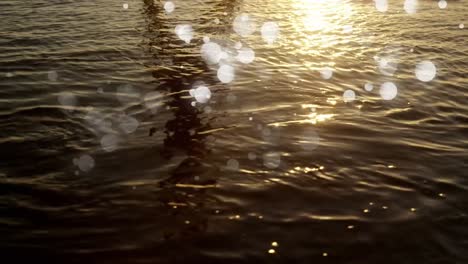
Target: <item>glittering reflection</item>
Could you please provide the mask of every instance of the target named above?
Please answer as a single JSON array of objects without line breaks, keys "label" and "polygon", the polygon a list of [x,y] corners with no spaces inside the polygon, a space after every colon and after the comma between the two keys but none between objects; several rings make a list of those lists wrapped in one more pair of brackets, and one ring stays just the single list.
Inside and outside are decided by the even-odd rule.
[{"label": "glittering reflection", "polygon": [[[349,33],[352,29],[352,25],[347,24],[354,13],[352,5],[347,0],[294,0],[292,5],[294,17],[295,31],[293,35],[299,35],[303,37],[303,39],[298,41],[305,43],[304,49],[309,49],[312,47],[324,49],[334,44],[336,39],[328,33],[334,33],[338,32]],[[315,53],[318,51],[310,50],[309,53]]]},{"label": "glittering reflection", "polygon": [[268,125],[271,126],[286,126],[290,124],[315,124],[327,121],[327,120],[331,120],[335,115],[336,114],[318,114],[314,112],[311,113],[306,115],[299,115],[299,117],[304,117],[303,119],[293,120],[269,123]]},{"label": "glittering reflection", "polygon": [[[116,258],[127,259],[143,256],[134,262],[166,262],[164,258],[181,256],[193,263],[207,261],[195,258],[201,253],[221,258],[212,262],[230,262],[243,260],[223,257],[236,255],[296,258],[314,261],[323,257],[346,259],[354,263],[379,262],[375,255],[388,256],[376,248],[374,237],[390,238],[383,248],[398,251],[401,239],[394,234],[412,232],[433,216],[443,202],[457,201],[464,189],[453,183],[462,181],[459,169],[463,164],[464,125],[466,118],[460,111],[465,104],[457,83],[465,72],[457,54],[466,54],[460,35],[463,19],[446,16],[443,22],[452,28],[444,34],[435,34],[440,39],[456,38],[449,48],[454,56],[446,56],[442,41],[429,41],[433,29],[443,25],[425,23],[432,17],[420,17],[427,10],[442,12],[433,1],[433,9],[422,8],[410,17],[421,18],[419,25],[405,24],[403,30],[393,31],[407,15],[400,0],[397,7],[391,2],[385,14],[378,11],[386,8],[387,1],[308,1],[290,0],[268,1],[186,1],[162,2],[146,0],[146,30],[136,25],[144,36],[143,44],[150,68],[133,72],[133,66],[106,64],[107,68],[120,69],[117,73],[95,71],[98,87],[70,95],[64,90],[55,101],[62,107],[79,110],[87,101],[101,101],[111,88],[117,93],[111,96],[118,108],[139,103],[145,114],[134,114],[133,107],[123,112],[98,107],[87,115],[86,122],[96,132],[99,153],[72,155],[80,180],[90,181],[89,190],[79,189],[82,184],[70,184],[71,188],[87,195],[77,206],[62,205],[80,213],[70,215],[55,211],[67,218],[51,222],[51,233],[60,244],[75,240],[77,251],[96,250],[112,256],[117,248],[130,253],[115,252]],[[22,166],[37,165],[20,155],[42,149],[52,155],[37,155],[39,168],[49,169],[40,164],[46,157],[58,164],[56,157],[61,149],[53,146],[64,134],[73,146],[75,135],[61,132],[62,127],[48,107],[11,114],[11,118],[37,121],[31,122],[35,137],[47,129],[47,137],[39,138],[37,148],[29,150],[21,147],[31,139],[19,137],[25,127],[6,126],[18,143],[2,144],[6,158],[13,156]],[[45,69],[43,78],[52,84],[66,81],[66,71],[53,64],[59,73]],[[232,29],[232,21],[243,12],[256,21],[256,31],[250,34],[250,19],[239,20],[239,32],[249,37],[244,39]],[[81,226],[99,224],[97,228],[81,229],[86,236],[77,240],[65,233],[52,234],[54,228],[72,231]],[[408,244],[421,246],[417,252],[427,252],[428,243],[440,243],[431,238],[420,242],[414,235]],[[109,46],[129,45],[134,50],[140,49],[119,38],[115,43],[96,45],[97,53]],[[103,80],[113,75],[125,81],[112,87],[101,86]],[[230,40],[230,63],[217,72],[220,61],[226,61],[225,40]],[[116,9],[127,15],[136,10],[138,1],[133,1],[125,12],[119,2]],[[119,190],[102,180],[120,181],[119,175],[127,177]],[[11,66],[6,74],[7,78],[22,78],[22,73]],[[6,181],[4,192],[17,191],[21,194],[31,183],[16,190]],[[422,39],[414,50],[404,41],[418,38]],[[463,7],[451,1],[444,13]],[[426,217],[412,226],[401,220]],[[457,240],[446,239],[447,231],[436,230],[450,245]],[[459,227],[450,222],[431,225]],[[368,258],[369,248],[377,250],[373,258]],[[28,217],[30,212],[20,209],[18,215]],[[64,53],[68,65],[74,56]],[[421,228],[419,234],[428,234],[428,228]],[[44,206],[48,216],[56,213]],[[399,101],[409,101],[399,110]],[[106,241],[93,241],[98,237],[107,237]],[[233,4],[239,7],[232,9],[222,7]],[[79,67],[72,72],[86,74]],[[97,235],[102,230],[113,235]],[[352,252],[338,252],[348,247]],[[372,44],[362,43],[371,37]],[[450,104],[444,102],[450,93]],[[314,249],[311,245],[327,245]],[[129,18],[114,15],[123,21]],[[428,45],[437,45],[433,52]],[[134,255],[128,249],[138,249]]]},{"label": "glittering reflection", "polygon": [[324,9],[324,5],[327,1],[301,0],[296,2],[294,6],[297,8],[296,12],[298,12],[302,18],[302,22],[305,29],[309,31],[321,30],[329,26],[329,22],[325,14]]}]

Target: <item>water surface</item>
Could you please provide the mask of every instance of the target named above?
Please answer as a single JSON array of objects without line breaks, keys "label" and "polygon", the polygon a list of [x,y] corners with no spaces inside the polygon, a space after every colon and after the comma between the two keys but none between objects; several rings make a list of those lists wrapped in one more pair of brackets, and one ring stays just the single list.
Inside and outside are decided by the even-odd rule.
[{"label": "water surface", "polygon": [[[466,23],[467,1],[449,1],[446,9],[440,9],[435,1],[420,1],[416,14],[406,14],[401,1],[390,1],[387,13],[378,12],[372,1],[318,1],[296,0],[262,1],[175,1],[176,11],[167,15],[160,1],[128,1],[128,10],[118,1],[29,1],[5,0],[0,3],[0,194],[1,255],[8,259],[65,263],[218,263],[222,262],[325,263],[465,263],[468,259],[467,175],[468,119],[468,53]],[[230,60],[235,69],[235,80],[225,85],[217,79],[217,65],[207,65],[199,52],[206,36],[235,56],[237,41],[254,50],[256,59],[249,65]],[[233,32],[232,21],[243,12],[250,15],[259,26],[253,35],[243,38]],[[280,37],[271,46],[263,41],[258,28],[266,21],[275,21],[280,27]],[[415,64],[430,60],[437,68],[437,76],[430,82],[419,81],[415,75]],[[194,105],[188,90],[203,82],[213,93],[208,103]],[[189,44],[179,39],[173,30],[180,24],[191,24],[195,35]],[[396,84],[399,94],[392,100],[382,100],[379,90],[385,81]],[[398,65],[394,68],[378,69],[382,57]],[[357,99],[344,103],[343,92],[353,90]],[[321,73],[326,67],[334,70],[330,79],[324,79]],[[372,92],[363,89],[367,83],[374,85]]]}]

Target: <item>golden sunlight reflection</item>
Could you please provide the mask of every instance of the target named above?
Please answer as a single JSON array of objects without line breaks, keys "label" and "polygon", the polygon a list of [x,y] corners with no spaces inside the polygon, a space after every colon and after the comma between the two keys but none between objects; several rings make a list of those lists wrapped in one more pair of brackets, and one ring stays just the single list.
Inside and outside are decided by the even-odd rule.
[{"label": "golden sunlight reflection", "polygon": [[299,15],[303,19],[301,19],[304,29],[308,31],[323,30],[329,23],[324,13],[324,4],[327,2],[324,0],[296,0],[293,5],[295,9],[295,13]]},{"label": "golden sunlight reflection", "polygon": [[318,114],[314,112],[307,115],[308,119],[308,123],[309,122],[313,124],[316,124],[320,122],[323,122],[330,119],[336,115],[334,114]]},{"label": "golden sunlight reflection", "polygon": [[314,124],[314,125],[318,123],[324,122],[331,119],[336,115],[334,114],[319,114],[315,112],[305,115],[298,115],[304,119],[295,120],[292,120],[280,122],[276,122],[268,124],[270,126],[274,126],[278,127],[282,126],[286,126],[290,124]]},{"label": "golden sunlight reflection", "polygon": [[[354,12],[353,8],[350,2],[346,0],[293,0],[292,4],[292,8],[294,16],[293,18],[296,32],[295,36],[300,36],[300,39],[294,39],[293,42],[304,48],[296,52],[302,54],[319,54],[337,44],[337,36],[348,33],[354,29],[351,23]],[[333,65],[333,61],[331,61],[328,65]],[[334,54],[328,54],[333,58]]]},{"label": "golden sunlight reflection", "polygon": [[295,0],[293,4],[294,12],[302,18],[301,21],[304,29],[308,31],[322,30],[326,31],[344,27],[343,22],[349,19],[353,14],[352,6],[346,0]]}]

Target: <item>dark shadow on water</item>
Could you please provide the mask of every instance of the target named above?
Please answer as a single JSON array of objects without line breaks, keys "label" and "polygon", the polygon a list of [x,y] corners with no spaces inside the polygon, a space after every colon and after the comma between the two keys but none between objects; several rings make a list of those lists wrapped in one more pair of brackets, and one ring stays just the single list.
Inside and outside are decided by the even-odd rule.
[{"label": "dark shadow on water", "polygon": [[[164,226],[159,226],[164,230],[162,236],[163,241],[158,247],[165,247],[176,242],[181,255],[200,257],[193,247],[186,244],[192,239],[202,236],[208,229],[208,218],[215,202],[209,195],[210,190],[215,187],[220,173],[219,169],[208,161],[210,153],[210,144],[213,137],[208,133],[202,133],[211,129],[210,122],[214,119],[202,111],[203,106],[197,107],[192,106],[193,98],[188,98],[188,90],[200,81],[209,86],[217,83],[211,71],[198,53],[189,54],[186,50],[197,49],[201,44],[201,39],[193,39],[191,44],[186,44],[175,35],[174,30],[168,21],[161,19],[162,13],[161,4],[156,4],[152,1],[146,1],[143,10],[146,20],[146,29],[144,41],[144,48],[153,59],[152,72],[156,85],[155,91],[165,94],[170,94],[165,103],[166,110],[172,112],[172,118],[166,121],[163,132],[165,136],[162,148],[159,153],[165,162],[177,162],[177,164],[159,184],[160,188],[155,194],[163,206],[167,220]],[[164,256],[171,261],[179,259],[178,254]],[[228,2],[226,12],[230,12],[232,2]],[[151,129],[148,134],[153,134],[155,130]]]},{"label": "dark shadow on water", "polygon": [[[152,58],[151,73],[154,77],[155,91],[167,95],[163,111],[171,111],[171,116],[157,133],[164,133],[163,145],[150,146],[152,137],[148,136],[148,148],[131,148],[97,158],[101,164],[86,177],[76,177],[52,190],[35,190],[36,186],[4,184],[0,186],[0,193],[7,195],[21,193],[34,194],[39,203],[10,204],[0,211],[12,218],[11,222],[1,226],[0,231],[4,232],[7,241],[1,244],[0,256],[5,263],[29,263],[33,261],[41,263],[177,263],[188,262],[195,263],[203,257],[197,250],[197,241],[203,240],[209,228],[210,217],[214,214],[213,205],[217,202],[209,193],[216,185],[220,172],[218,168],[209,162],[211,135],[203,132],[212,129],[210,122],[213,118],[192,105],[187,90],[192,88],[195,83],[202,81],[209,86],[218,82],[199,54],[191,54],[186,50],[199,49],[201,39],[194,39],[191,44],[186,44],[177,38],[172,25],[162,17],[162,3],[151,0],[145,0],[143,11],[146,23],[142,41],[144,50]],[[127,181],[140,180],[138,172],[141,167],[147,167],[150,162],[155,168],[174,163],[168,174],[154,175],[157,185],[151,180],[135,186],[126,185]],[[235,2],[225,1],[225,7],[215,6],[216,9],[231,13]],[[126,164],[125,158],[136,161],[143,160],[138,164]],[[63,160],[63,164],[70,163],[65,156],[50,161]],[[154,121],[162,116],[154,115]],[[161,175],[165,175],[164,179],[160,180]]]},{"label": "dark shadow on water", "polygon": [[[152,74],[158,86],[155,90],[164,94],[171,94],[165,101],[165,108],[172,112],[173,117],[166,122],[164,130],[165,138],[160,155],[168,161],[177,155],[187,156],[162,184],[175,184],[194,177],[198,168],[202,166],[202,161],[210,152],[205,143],[208,134],[200,133],[211,129],[208,117],[201,117],[201,110],[191,105],[193,98],[187,98],[189,92],[183,92],[192,88],[194,83],[203,79],[206,84],[215,80],[207,80],[205,74],[210,71],[200,57],[190,54],[183,54],[183,41],[175,39],[175,34],[172,29],[168,29],[164,22],[159,17],[161,10],[151,1],[145,1],[145,8],[144,13],[147,19],[147,50],[156,61],[152,68]],[[149,135],[153,134],[154,130],[150,130]]]}]

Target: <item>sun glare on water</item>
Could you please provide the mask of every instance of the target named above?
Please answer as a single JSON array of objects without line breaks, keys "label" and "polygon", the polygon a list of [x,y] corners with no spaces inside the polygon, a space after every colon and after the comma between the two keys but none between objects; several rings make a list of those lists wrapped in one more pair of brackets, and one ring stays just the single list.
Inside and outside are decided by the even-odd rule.
[{"label": "sun glare on water", "polygon": [[335,61],[341,54],[332,51],[335,45],[339,45],[346,38],[353,35],[360,28],[355,28],[353,24],[355,12],[352,3],[348,0],[292,0],[291,5],[292,15],[291,20],[293,33],[292,31],[290,35],[289,43],[298,48],[291,53],[296,56],[312,55],[313,56],[325,56],[330,59],[326,61],[308,61],[304,63],[309,69],[319,71],[324,79],[328,79],[332,78]]},{"label": "sun glare on water", "polygon": [[349,19],[353,12],[352,7],[347,0],[294,0],[293,5],[294,11],[301,19],[300,24],[302,24],[304,30],[308,31],[331,30],[337,27],[342,27],[344,21]]}]

